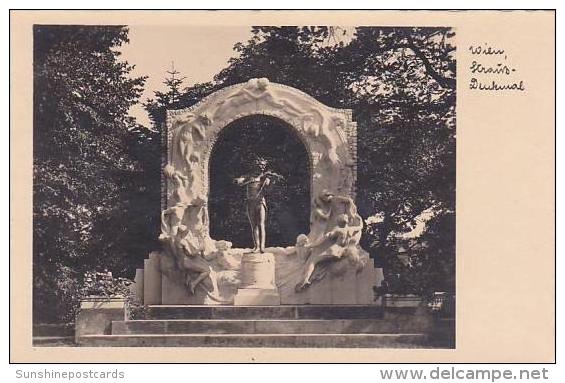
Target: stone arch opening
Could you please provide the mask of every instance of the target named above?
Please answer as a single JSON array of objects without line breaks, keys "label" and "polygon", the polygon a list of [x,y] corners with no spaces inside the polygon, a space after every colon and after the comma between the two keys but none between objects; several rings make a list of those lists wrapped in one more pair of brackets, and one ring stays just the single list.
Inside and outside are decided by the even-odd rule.
[{"label": "stone arch opening", "polygon": [[[309,181],[310,208],[312,212],[323,194],[329,193],[355,198],[356,168],[356,125],[349,110],[330,108],[297,89],[274,83],[262,78],[224,88],[208,96],[188,109],[168,111],[166,128],[163,140],[166,144],[166,154],[163,159],[163,166],[167,165],[185,179],[184,194],[192,207],[188,208],[183,221],[194,237],[201,238],[206,245],[206,251],[212,251],[216,245],[210,237],[208,204],[209,190],[209,164],[212,151],[223,130],[232,123],[243,118],[256,115],[269,116],[284,121],[305,146],[308,156],[310,176]],[[180,177],[163,177],[162,202],[163,211],[174,208],[177,203]],[[304,232],[313,238],[323,232],[325,227],[323,221],[310,219],[310,228]]]},{"label": "stone arch opening", "polygon": [[252,240],[246,213],[244,189],[233,183],[233,178],[253,172],[253,159],[259,156],[268,161],[270,170],[280,175],[282,179],[277,179],[269,188],[267,195],[267,246],[289,246],[294,244],[298,234],[309,232],[310,200],[312,172],[311,158],[306,144],[294,128],[280,118],[261,114],[256,114],[240,118],[230,123],[219,133],[211,151],[208,166],[208,204],[210,235],[213,239],[224,239],[232,242],[235,247],[252,247]]}]

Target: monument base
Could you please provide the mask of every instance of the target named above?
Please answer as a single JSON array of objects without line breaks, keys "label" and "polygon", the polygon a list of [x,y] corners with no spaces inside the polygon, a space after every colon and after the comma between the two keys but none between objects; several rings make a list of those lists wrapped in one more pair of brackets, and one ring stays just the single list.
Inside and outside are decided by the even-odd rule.
[{"label": "monument base", "polygon": [[[203,289],[198,288],[196,294],[192,294],[188,291],[180,272],[178,277],[162,275],[161,268],[168,269],[162,260],[158,253],[151,254],[145,265],[143,272],[143,288],[138,299],[143,301],[145,305],[234,305],[235,296],[241,291],[241,297],[262,295],[256,291],[248,292],[243,290],[265,290],[271,297],[274,291],[280,297],[280,305],[381,305],[381,298],[376,299],[374,289],[379,286],[384,278],[382,269],[374,267],[373,259],[367,259],[366,263],[360,270],[352,268],[348,260],[344,259],[327,264],[326,274],[321,280],[316,280],[307,288],[297,291],[295,286],[302,281],[305,259],[291,247],[287,248],[267,248],[267,253],[251,253],[249,249],[231,249],[220,254],[210,262],[212,271],[210,276],[217,289],[209,294],[219,299],[208,299]],[[358,249],[365,256],[364,250]]]},{"label": "monument base", "polygon": [[276,264],[274,254],[269,252],[264,253],[247,253],[242,256],[241,263],[241,280],[240,289],[260,289],[269,290],[276,289],[275,278],[275,270]]},{"label": "monument base", "polygon": [[266,306],[281,305],[281,300],[275,282],[275,258],[273,253],[248,253],[243,255],[241,262],[241,284],[234,298],[234,306]]},{"label": "monument base", "polygon": [[280,296],[276,290],[257,289],[249,288],[242,289],[238,289],[238,291],[234,298],[234,306],[275,306],[281,304]]},{"label": "monument base", "polygon": [[153,305],[148,307],[146,319],[138,320],[114,319],[111,324],[111,333],[83,335],[78,338],[77,343],[82,346],[163,347],[243,347],[312,348],[316,347],[333,348],[454,348],[453,344],[441,340],[438,336],[454,338],[454,326],[448,328],[425,307],[412,308],[385,308],[373,305],[299,305],[259,306]]}]

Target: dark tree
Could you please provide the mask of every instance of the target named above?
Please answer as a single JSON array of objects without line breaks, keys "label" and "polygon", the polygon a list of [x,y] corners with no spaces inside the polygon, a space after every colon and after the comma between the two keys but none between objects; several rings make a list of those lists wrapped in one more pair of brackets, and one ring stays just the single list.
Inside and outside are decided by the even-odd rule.
[{"label": "dark tree", "polygon": [[119,26],[60,26],[36,25],[34,29],[34,184],[33,218],[34,318],[47,321],[71,315],[85,270],[106,268],[117,273],[130,276],[139,258],[143,259],[149,245],[145,241],[147,233],[144,219],[150,219],[146,210],[139,208],[142,192],[138,181],[145,170],[131,153],[133,148],[144,141],[149,132],[135,124],[127,112],[141,94],[145,78],[130,78],[133,67],[120,59],[117,48],[127,42],[127,28]]},{"label": "dark tree", "polygon": [[163,83],[167,88],[166,92],[158,91],[154,91],[155,99],[149,99],[143,104],[148,113],[150,118],[153,123],[155,130],[160,130],[162,124],[165,120],[165,110],[179,109],[183,107],[180,102],[180,98],[183,92],[182,85],[186,79],[186,76],[181,76],[181,73],[174,68],[174,63],[172,63],[171,70],[167,71],[168,76],[164,79]]},{"label": "dark tree", "polygon": [[168,92],[166,93],[155,92],[158,98],[161,98],[170,105],[175,103],[179,101],[179,96],[181,92],[181,87],[186,77],[180,77],[180,72],[174,68],[174,63],[172,63],[171,71],[167,71],[168,76],[163,83],[169,88]]}]

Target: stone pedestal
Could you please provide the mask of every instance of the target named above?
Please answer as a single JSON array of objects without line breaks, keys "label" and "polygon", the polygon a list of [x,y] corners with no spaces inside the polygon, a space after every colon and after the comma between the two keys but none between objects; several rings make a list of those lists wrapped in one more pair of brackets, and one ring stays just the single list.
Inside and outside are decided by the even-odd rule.
[{"label": "stone pedestal", "polygon": [[144,303],[145,305],[156,304],[162,304],[162,276],[160,264],[160,254],[157,252],[153,252],[149,254],[149,259],[144,260],[144,279],[143,290]]},{"label": "stone pedestal", "polygon": [[144,300],[144,270],[143,268],[141,269],[136,269],[136,273],[134,281],[135,290],[134,295],[135,293],[135,300],[139,303],[143,304]]},{"label": "stone pedestal", "polygon": [[75,342],[80,345],[80,337],[87,335],[107,335],[111,334],[112,321],[122,321],[126,319],[125,302],[124,298],[120,296],[110,298],[99,296],[89,296],[81,301],[80,310],[75,321]]},{"label": "stone pedestal", "polygon": [[242,256],[240,275],[241,277],[241,283],[237,293],[234,299],[234,305],[239,306],[274,305],[280,305],[280,297],[277,290],[275,282],[275,258],[273,253],[249,253]]}]

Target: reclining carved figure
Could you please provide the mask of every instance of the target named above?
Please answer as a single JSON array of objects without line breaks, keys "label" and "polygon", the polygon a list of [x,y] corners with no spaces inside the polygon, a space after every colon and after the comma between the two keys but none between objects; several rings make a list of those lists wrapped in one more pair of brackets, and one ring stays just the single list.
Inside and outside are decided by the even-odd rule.
[{"label": "reclining carved figure", "polygon": [[[357,212],[357,208],[351,198],[342,196],[335,196],[327,191],[323,191],[320,205],[314,212],[314,216],[325,223],[326,228],[324,233],[302,247],[308,251],[301,280],[296,286],[296,291],[301,291],[310,285],[314,280],[323,278],[326,270],[321,270],[317,278],[313,277],[318,268],[327,267],[329,263],[346,259],[356,267],[357,272],[361,270],[366,260],[360,256],[358,247],[362,232],[363,224],[362,219]],[[343,208],[343,212],[338,212]]]},{"label": "reclining carved figure", "polygon": [[267,78],[260,78],[258,79],[250,79],[244,87],[236,91],[218,103],[218,107],[215,111],[213,116],[214,120],[222,120],[233,110],[248,104],[252,104],[260,102],[269,107],[282,110],[296,118],[304,113],[299,108],[290,101],[283,98],[279,98],[272,89]]}]

